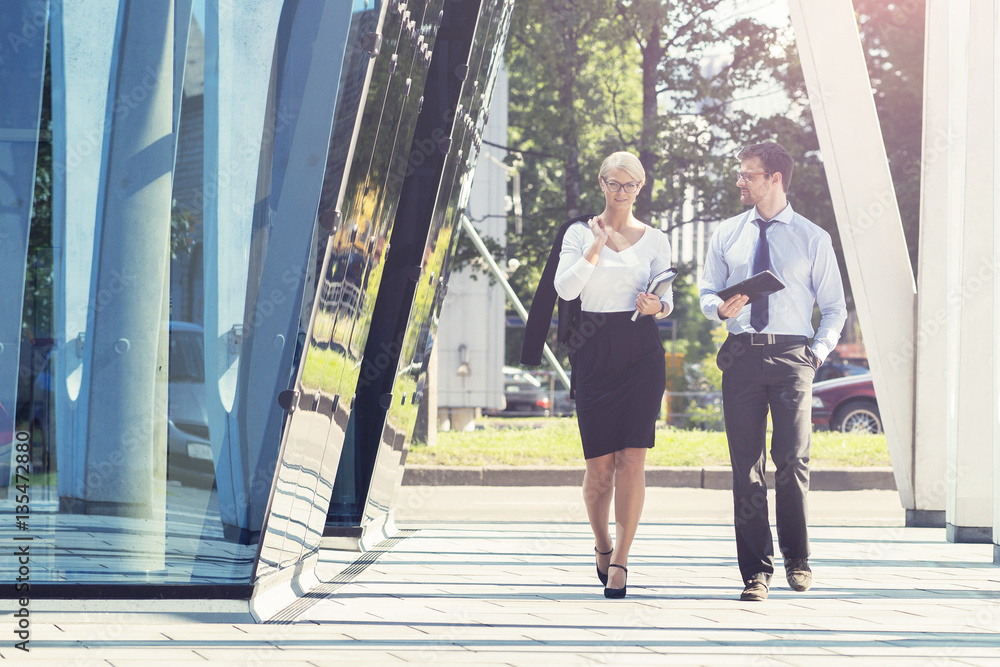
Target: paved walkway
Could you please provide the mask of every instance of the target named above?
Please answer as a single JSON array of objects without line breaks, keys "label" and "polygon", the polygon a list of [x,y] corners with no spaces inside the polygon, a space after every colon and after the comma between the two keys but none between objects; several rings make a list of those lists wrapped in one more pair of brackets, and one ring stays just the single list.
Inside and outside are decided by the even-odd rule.
[{"label": "paved walkway", "polygon": [[13,650],[6,630],[0,656],[16,665],[190,665],[477,664],[528,665],[646,664],[765,665],[839,663],[851,657],[858,664],[1000,664],[1000,568],[992,563],[992,545],[949,544],[942,529],[904,529],[897,496],[891,491],[814,492],[811,496],[814,589],[795,594],[777,577],[769,599],[761,603],[739,602],[728,492],[703,489],[651,489],[629,569],[628,597],[621,601],[604,600],[594,572],[591,537],[577,490],[564,487],[404,487],[400,498],[399,537],[366,554],[331,553],[324,566],[337,576],[317,595],[297,606],[297,616],[260,624],[197,617],[196,609],[174,614],[134,614],[125,618],[51,612],[33,615],[31,654]]}]

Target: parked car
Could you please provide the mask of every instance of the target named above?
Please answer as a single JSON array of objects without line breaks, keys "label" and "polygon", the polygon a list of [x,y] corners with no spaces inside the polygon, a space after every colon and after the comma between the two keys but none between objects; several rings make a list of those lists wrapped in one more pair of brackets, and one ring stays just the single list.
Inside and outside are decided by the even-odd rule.
[{"label": "parked car", "polygon": [[848,432],[881,433],[883,429],[870,373],[863,373],[813,383],[812,420],[814,427],[825,427],[835,431]]},{"label": "parked car", "polygon": [[569,390],[561,388],[563,383],[557,381],[554,393],[552,414],[562,417],[567,417],[575,415],[576,410],[575,399],[569,397]]},{"label": "parked car", "polygon": [[505,407],[501,410],[483,410],[484,414],[494,416],[550,416],[551,408],[548,386],[539,379],[527,371],[511,367],[503,367]]},{"label": "parked car", "polygon": [[[170,355],[168,378],[167,453],[167,478],[191,486],[210,488],[214,482],[214,463],[208,427],[204,369],[204,333],[201,325],[171,320],[169,337]],[[55,449],[52,436],[55,431],[54,367],[57,350],[52,350],[42,365],[34,382],[30,422],[36,458],[35,469],[45,471],[56,470]]]},{"label": "parked car", "polygon": [[[532,371],[532,376],[540,381],[543,389],[549,392],[551,407],[550,413],[555,416],[566,417],[575,415],[576,408],[574,399],[569,397],[569,389],[562,381],[557,373],[551,370]],[[566,370],[567,377],[571,377],[571,370]]]},{"label": "parked car", "polygon": [[828,359],[817,371],[814,378],[814,382],[818,382],[843,377],[854,375],[869,374],[871,369],[863,365],[853,363],[832,361]]},{"label": "parked car", "polygon": [[191,323],[172,321],[170,325],[169,352],[167,443],[168,464],[167,473],[168,479],[175,480],[187,485],[211,488],[215,478],[213,454],[209,434],[206,399],[204,352],[204,332],[202,327]]}]

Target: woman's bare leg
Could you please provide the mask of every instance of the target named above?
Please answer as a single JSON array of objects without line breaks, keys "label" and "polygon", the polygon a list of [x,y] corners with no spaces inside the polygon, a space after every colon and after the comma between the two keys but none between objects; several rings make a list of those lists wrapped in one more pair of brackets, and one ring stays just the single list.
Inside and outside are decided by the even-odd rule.
[{"label": "woman's bare leg", "polygon": [[[595,545],[600,552],[610,552],[614,546],[609,529],[610,511],[614,490],[615,468],[615,454],[610,454],[586,460],[586,470],[583,485],[583,496],[590,524],[595,537]],[[598,565],[602,572],[606,572],[611,559],[611,554],[597,556]]]},{"label": "woman's bare leg", "polygon": [[[611,558],[612,563],[627,567],[630,549],[636,533],[644,504],[645,492],[644,466],[647,448],[626,448],[614,453],[614,500],[616,524],[615,531],[615,550]],[[618,568],[612,568],[609,573],[608,588],[621,588],[626,585],[626,573]]]}]

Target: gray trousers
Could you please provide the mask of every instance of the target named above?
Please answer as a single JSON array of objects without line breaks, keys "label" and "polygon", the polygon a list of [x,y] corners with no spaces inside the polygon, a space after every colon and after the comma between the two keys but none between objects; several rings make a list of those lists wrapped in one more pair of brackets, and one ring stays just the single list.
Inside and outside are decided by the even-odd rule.
[{"label": "gray trousers", "polygon": [[807,524],[807,493],[809,484],[812,384],[815,373],[814,356],[806,340],[751,346],[748,335],[730,335],[720,350],[716,361],[723,372],[722,388],[724,416],[733,474],[734,518],[739,568],[744,581],[757,577],[769,583],[774,570],[774,550],[768,515],[767,489],[764,476],[767,415],[770,410],[773,429],[770,454],[775,466],[775,512],[779,548],[784,558],[805,558],[809,556]]}]

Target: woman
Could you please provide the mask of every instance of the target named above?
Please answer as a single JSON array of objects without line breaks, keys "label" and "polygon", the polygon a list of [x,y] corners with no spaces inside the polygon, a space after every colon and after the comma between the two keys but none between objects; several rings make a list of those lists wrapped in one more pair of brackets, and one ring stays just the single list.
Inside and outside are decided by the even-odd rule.
[{"label": "woman", "polygon": [[[596,543],[597,572],[607,598],[625,598],[628,556],[641,514],[645,496],[644,469],[646,450],[654,445],[655,425],[666,383],[664,353],[654,316],[663,317],[672,310],[672,290],[660,298],[644,292],[650,277],[670,267],[670,250],[667,236],[636,219],[631,211],[646,176],[639,159],[626,152],[615,152],[602,163],[599,182],[607,203],[601,215],[571,225],[564,234],[554,281],[559,297],[567,301],[580,297],[582,307],[573,367],[578,422],[586,461],[583,495]],[[615,538],[613,542],[608,526],[612,499],[615,506]],[[631,320],[635,309],[645,316]]]}]

